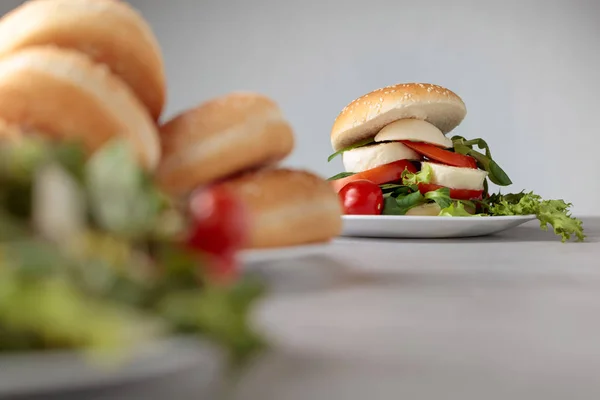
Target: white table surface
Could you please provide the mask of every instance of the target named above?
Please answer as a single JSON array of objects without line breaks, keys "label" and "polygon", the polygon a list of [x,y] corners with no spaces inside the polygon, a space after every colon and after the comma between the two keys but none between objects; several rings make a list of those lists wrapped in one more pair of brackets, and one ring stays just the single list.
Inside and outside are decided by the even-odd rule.
[{"label": "white table surface", "polygon": [[273,350],[260,359],[243,378],[234,398],[270,400],[429,399],[491,400],[502,399],[546,400],[561,399],[600,399],[600,218],[586,218],[585,222],[588,238],[586,243],[562,243],[551,233],[542,233],[534,223],[493,237],[461,240],[377,240],[343,239],[336,241],[324,255],[294,262],[273,263],[259,268],[273,285],[276,293],[259,308],[256,319],[274,342]]},{"label": "white table surface", "polygon": [[[534,223],[496,236],[459,240],[399,240],[339,239],[322,254],[298,260],[255,265],[254,272],[262,274],[272,284],[273,292],[257,311],[256,321],[270,337],[273,347],[245,373],[227,400],[349,400],[600,400],[600,218],[586,218],[584,222],[589,237],[586,243],[562,243],[551,233],[542,233]],[[19,400],[98,400],[163,399],[174,400],[221,399],[219,374],[210,365],[219,359],[201,351],[196,363],[177,374],[104,388],[24,398]]]}]

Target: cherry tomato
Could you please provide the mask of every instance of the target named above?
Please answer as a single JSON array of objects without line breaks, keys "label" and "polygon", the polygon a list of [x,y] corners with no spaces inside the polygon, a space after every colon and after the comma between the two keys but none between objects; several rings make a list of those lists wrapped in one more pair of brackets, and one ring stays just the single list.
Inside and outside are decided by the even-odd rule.
[{"label": "cherry tomato", "polygon": [[[482,198],[483,190],[477,190],[459,189],[449,188],[450,192],[450,198],[457,200],[465,200],[480,199]],[[433,184],[425,184],[421,183],[418,185],[420,193],[424,194],[428,192],[437,190],[444,187],[439,185]]]},{"label": "cherry tomato", "polygon": [[234,195],[222,187],[212,187],[192,194],[189,204],[189,209],[192,220],[190,233],[187,240],[188,246],[196,250],[219,256],[234,252],[242,248],[248,239],[249,229],[248,214],[244,204]]},{"label": "cherry tomato", "polygon": [[351,182],[362,180],[366,180],[370,181],[376,185],[397,181],[401,179],[402,173],[406,170],[413,173],[417,171],[415,166],[409,160],[400,160],[387,164],[337,180],[331,181],[332,184],[335,190],[339,192],[343,187]]},{"label": "cherry tomato", "polygon": [[418,153],[428,158],[451,166],[478,169],[475,158],[469,156],[448,151],[427,143],[406,141],[401,141],[401,143]]},{"label": "cherry tomato", "polygon": [[384,200],[382,191],[378,185],[368,180],[357,180],[347,184],[340,190],[339,195],[344,209],[344,213],[350,215],[379,215],[382,213]]}]

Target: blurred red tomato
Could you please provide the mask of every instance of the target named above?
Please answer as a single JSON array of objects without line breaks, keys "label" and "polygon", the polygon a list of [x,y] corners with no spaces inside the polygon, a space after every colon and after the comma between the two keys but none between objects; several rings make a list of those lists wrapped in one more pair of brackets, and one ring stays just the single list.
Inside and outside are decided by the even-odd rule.
[{"label": "blurred red tomato", "polygon": [[249,214],[243,202],[232,193],[221,187],[214,187],[197,191],[190,196],[189,209],[192,220],[189,235],[187,239],[187,245],[198,252],[207,254],[212,261],[208,272],[212,275],[231,277],[237,275],[236,253],[243,248],[248,239],[249,229]]}]

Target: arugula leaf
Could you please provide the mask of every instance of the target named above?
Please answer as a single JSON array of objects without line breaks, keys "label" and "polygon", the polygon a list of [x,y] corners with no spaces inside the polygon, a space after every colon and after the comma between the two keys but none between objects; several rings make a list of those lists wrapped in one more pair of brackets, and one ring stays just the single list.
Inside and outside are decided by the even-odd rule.
[{"label": "arugula leaf", "polygon": [[540,222],[540,226],[542,230],[547,230],[549,225],[553,227],[555,234],[560,236],[563,242],[570,240],[572,237],[576,237],[578,241],[584,241],[585,237],[582,221],[572,216],[569,210],[572,205],[561,200],[542,200],[542,198],[532,192],[526,193],[522,193],[504,195],[498,194],[492,196],[486,202],[490,215],[502,216],[517,215],[529,215],[534,214]]},{"label": "arugula leaf", "polygon": [[404,196],[400,196],[395,199],[399,207],[404,213],[404,214],[412,208],[418,206],[424,202],[424,198],[422,194],[418,191],[408,194]]},{"label": "arugula leaf", "polygon": [[387,191],[392,191],[401,188],[407,188],[407,186],[400,184],[389,183],[380,185],[379,186],[384,192]]},{"label": "arugula leaf", "polygon": [[418,190],[415,188],[399,184],[384,184],[380,186],[385,198],[385,196],[390,196],[394,197],[403,196],[411,193]]},{"label": "arugula leaf", "polygon": [[341,179],[350,176],[354,175],[356,173],[348,172],[341,172],[327,179],[329,181],[330,181]]},{"label": "arugula leaf", "polygon": [[483,183],[484,189],[482,195],[483,198],[486,198],[488,196],[489,192],[489,186],[487,178],[485,178]]},{"label": "arugula leaf", "polygon": [[332,161],[333,159],[339,155],[340,155],[345,152],[351,150],[371,144],[375,142],[374,138],[367,138],[352,145],[344,148],[332,154],[328,157],[328,162]]},{"label": "arugula leaf", "polygon": [[382,215],[403,215],[397,203],[396,198],[388,195],[389,196],[384,196],[384,204],[382,212]]},{"label": "arugula leaf", "polygon": [[[480,168],[488,172],[490,180],[494,183],[501,186],[507,186],[513,183],[503,169],[492,159],[491,152],[487,143],[482,139],[467,140],[463,137],[459,136],[452,137],[454,151],[457,153],[470,156],[476,159]],[[485,154],[473,149],[474,145],[481,149],[485,150]]]},{"label": "arugula leaf", "polygon": [[423,196],[418,190],[409,194],[403,195],[396,197],[388,197],[384,199],[384,207],[382,213],[384,215],[405,215],[410,209],[422,204],[426,201]]}]

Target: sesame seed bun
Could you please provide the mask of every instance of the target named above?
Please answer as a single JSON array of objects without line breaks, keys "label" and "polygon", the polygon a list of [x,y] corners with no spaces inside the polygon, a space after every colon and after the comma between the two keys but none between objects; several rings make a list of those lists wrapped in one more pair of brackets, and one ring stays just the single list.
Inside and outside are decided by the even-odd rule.
[{"label": "sesame seed bun", "polygon": [[159,118],[164,107],[166,93],[164,68],[159,46],[150,28],[143,18],[130,6],[124,1],[108,0],[32,0],[13,10],[0,19],[0,58],[30,46],[51,45],[69,49],[74,49],[89,55],[95,62],[106,64],[114,74],[124,80],[148,109],[155,120]]},{"label": "sesame seed bun", "polygon": [[68,140],[80,142],[89,152],[93,152],[111,138],[122,137],[128,140],[136,151],[142,165],[152,170],[158,163],[160,155],[157,128],[147,111],[126,84],[112,74],[103,66],[95,63],[80,52],[44,46],[28,48],[0,60],[0,120],[4,132],[18,132],[40,134],[55,140]]},{"label": "sesame seed bun", "polygon": [[338,151],[355,143],[373,136],[386,125],[401,119],[415,119],[424,120],[434,125],[445,134],[452,130],[461,123],[466,114],[466,107],[461,98],[452,91],[437,85],[417,83],[405,83],[378,89],[355,100],[345,107],[336,119],[331,132],[331,143],[334,150]]},{"label": "sesame seed bun", "polygon": [[247,170],[272,165],[283,159],[294,149],[294,138],[292,129],[284,118],[280,109],[274,101],[262,95],[251,93],[234,93],[211,100],[191,110],[184,112],[162,126],[160,130],[164,157],[158,170],[157,178],[164,190],[176,196],[187,194],[198,186],[203,186]]},{"label": "sesame seed bun", "polygon": [[288,246],[312,243],[325,242],[339,235],[342,229],[341,204],[337,195],[327,181],[307,171],[284,169],[266,169],[245,174],[220,184],[238,195],[246,203],[251,214],[251,228],[249,248],[262,248]]}]

